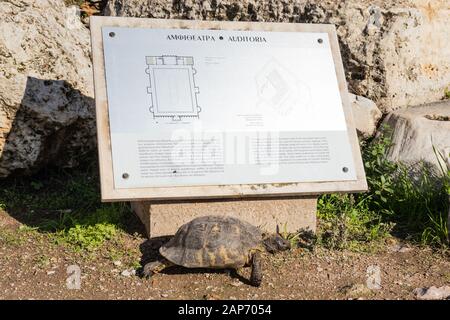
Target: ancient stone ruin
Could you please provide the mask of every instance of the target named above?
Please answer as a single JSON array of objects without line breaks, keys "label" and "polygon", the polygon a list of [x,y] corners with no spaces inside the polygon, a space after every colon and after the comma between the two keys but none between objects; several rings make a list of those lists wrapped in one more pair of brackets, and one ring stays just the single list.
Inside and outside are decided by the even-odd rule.
[{"label": "ancient stone ruin", "polygon": [[[432,158],[432,143],[448,158],[450,143],[450,101],[445,99],[450,85],[450,45],[448,30],[450,19],[450,7],[446,0],[427,1],[423,0],[381,1],[354,0],[346,1],[290,0],[271,1],[241,0],[210,1],[126,0],[109,0],[101,14],[115,16],[187,19],[306,23],[333,23],[337,28],[344,65],[358,130],[363,138],[375,134],[383,114],[388,116],[383,120],[394,128],[394,149],[388,154],[393,160],[426,161],[437,164]],[[75,8],[66,6],[63,0],[7,0],[0,3],[0,36],[0,177],[34,172],[47,165],[70,167],[76,165],[78,157],[95,148],[93,88],[88,25],[81,23]],[[412,141],[411,136],[422,138]]]}]

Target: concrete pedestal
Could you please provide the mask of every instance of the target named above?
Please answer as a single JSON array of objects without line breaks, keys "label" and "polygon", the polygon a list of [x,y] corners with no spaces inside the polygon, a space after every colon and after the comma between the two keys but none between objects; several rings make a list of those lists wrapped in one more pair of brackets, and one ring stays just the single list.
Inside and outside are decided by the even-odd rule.
[{"label": "concrete pedestal", "polygon": [[269,232],[275,232],[277,224],[281,231],[295,232],[301,229],[308,229],[315,232],[316,228],[316,214],[317,196],[304,196],[306,197],[285,198],[222,200],[201,200],[177,202],[152,202],[146,201],[132,202],[132,208],[145,226],[149,238],[161,236],[173,235],[181,225],[197,217],[208,215],[220,215],[237,217],[263,229]]}]

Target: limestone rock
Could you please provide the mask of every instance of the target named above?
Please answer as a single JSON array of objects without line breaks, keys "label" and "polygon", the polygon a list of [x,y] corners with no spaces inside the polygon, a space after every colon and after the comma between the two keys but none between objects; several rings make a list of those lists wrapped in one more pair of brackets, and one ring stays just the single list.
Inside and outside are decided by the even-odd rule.
[{"label": "limestone rock", "polygon": [[67,8],[62,0],[5,0],[0,2],[0,167],[0,177],[5,177],[13,173],[29,173],[49,164],[68,166],[76,165],[76,158],[95,147],[95,132],[92,69],[90,58],[90,42],[88,30],[79,22],[79,18],[73,15],[75,10]]},{"label": "limestone rock", "polygon": [[357,96],[353,94],[349,94],[349,99],[351,104],[353,117],[358,134],[365,138],[373,136],[376,131],[378,122],[382,116],[381,111],[377,107],[375,103],[371,100],[361,96]]},{"label": "limestone rock", "polygon": [[415,296],[416,294],[417,299],[424,300],[436,300],[449,299],[450,297],[450,286],[445,286],[439,287],[431,286],[433,287],[425,288],[417,288],[414,290]]},{"label": "limestone rock", "polygon": [[449,160],[450,148],[450,100],[441,102],[398,110],[387,115],[383,122],[392,132],[393,146],[388,150],[387,157],[389,160],[402,162],[413,166],[422,160],[433,168],[435,172],[441,174],[441,170],[438,162],[438,158],[433,150],[433,146],[445,157],[441,163],[444,169]]},{"label": "limestone rock", "polygon": [[336,25],[348,82],[352,92],[373,99],[383,111],[390,111],[399,108],[423,104],[440,100],[444,95],[444,91],[450,82],[450,44],[448,37],[447,27],[450,22],[450,7],[447,0],[375,1],[354,0],[348,1],[323,1],[315,0],[305,6],[304,13],[305,21],[319,23],[332,23]]},{"label": "limestone rock", "polygon": [[263,0],[182,1],[162,0],[109,0],[105,10],[105,15],[120,16],[183,19],[252,21],[307,23],[330,23],[336,25],[347,78],[351,91],[374,101],[382,111],[389,111],[396,108],[433,102],[441,99],[444,95],[444,91],[450,82],[450,41],[448,41],[448,26],[450,22],[450,9],[448,0],[396,0],[371,1],[365,0],[277,0],[273,1]]}]

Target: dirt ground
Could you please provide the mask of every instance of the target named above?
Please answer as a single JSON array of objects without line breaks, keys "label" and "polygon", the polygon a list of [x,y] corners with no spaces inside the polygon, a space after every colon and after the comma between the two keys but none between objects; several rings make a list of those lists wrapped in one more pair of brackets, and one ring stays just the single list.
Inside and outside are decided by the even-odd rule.
[{"label": "dirt ground", "polygon": [[[24,229],[20,223],[4,211],[0,211],[0,299],[415,299],[414,289],[418,287],[442,286],[450,284],[450,259],[447,252],[434,252],[430,249],[403,243],[392,237],[382,250],[373,253],[361,253],[346,251],[333,251],[318,247],[311,250],[296,248],[288,252],[264,256],[264,278],[261,287],[255,288],[248,285],[249,270],[245,269],[237,274],[229,271],[199,270],[189,270],[177,267],[171,268],[149,280],[139,277],[139,265],[157,258],[157,249],[165,239],[146,240],[136,217],[130,217],[130,225],[135,227],[123,232],[118,239],[106,243],[101,248],[90,253],[80,253],[55,242],[46,234]],[[80,289],[69,289],[67,285],[67,268],[71,265],[78,265],[81,271]],[[368,278],[367,268],[377,265],[380,269],[381,289],[369,289],[366,285]]]}]

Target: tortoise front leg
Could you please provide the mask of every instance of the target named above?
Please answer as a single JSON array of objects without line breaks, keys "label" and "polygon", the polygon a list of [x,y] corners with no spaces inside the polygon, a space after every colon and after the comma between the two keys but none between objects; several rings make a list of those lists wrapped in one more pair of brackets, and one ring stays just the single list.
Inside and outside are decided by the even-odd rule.
[{"label": "tortoise front leg", "polygon": [[165,259],[161,259],[153,262],[148,263],[143,267],[143,271],[142,273],[144,277],[148,278],[154,275],[155,274],[160,272],[166,268],[171,266],[174,264],[169,261]]},{"label": "tortoise front leg", "polygon": [[258,250],[252,254],[251,266],[252,268],[251,272],[250,281],[251,285],[258,287],[259,287],[262,281],[262,276],[263,278],[262,271],[262,267],[261,254]]}]

